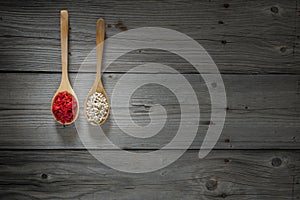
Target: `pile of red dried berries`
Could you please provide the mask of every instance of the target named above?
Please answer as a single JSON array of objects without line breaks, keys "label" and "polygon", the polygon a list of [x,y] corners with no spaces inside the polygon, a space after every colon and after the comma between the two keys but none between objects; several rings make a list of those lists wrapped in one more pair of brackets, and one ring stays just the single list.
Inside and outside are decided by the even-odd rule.
[{"label": "pile of red dried berries", "polygon": [[64,91],[57,94],[54,99],[52,107],[52,112],[57,121],[63,124],[72,122],[76,116],[78,108],[78,105],[76,100],[73,95],[67,92],[68,91]]}]

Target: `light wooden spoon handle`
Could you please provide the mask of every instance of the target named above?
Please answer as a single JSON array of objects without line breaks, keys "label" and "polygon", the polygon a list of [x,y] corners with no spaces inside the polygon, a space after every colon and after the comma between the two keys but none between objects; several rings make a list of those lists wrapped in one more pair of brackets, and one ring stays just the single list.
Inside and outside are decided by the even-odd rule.
[{"label": "light wooden spoon handle", "polygon": [[96,27],[96,44],[97,62],[97,71],[96,78],[99,82],[101,79],[101,72],[102,60],[103,50],[105,34],[105,23],[104,19],[100,18],[101,19],[98,19]]},{"label": "light wooden spoon handle", "polygon": [[62,68],[62,81],[68,81],[68,11],[66,10],[62,10],[60,14],[60,19],[61,37],[61,50]]}]

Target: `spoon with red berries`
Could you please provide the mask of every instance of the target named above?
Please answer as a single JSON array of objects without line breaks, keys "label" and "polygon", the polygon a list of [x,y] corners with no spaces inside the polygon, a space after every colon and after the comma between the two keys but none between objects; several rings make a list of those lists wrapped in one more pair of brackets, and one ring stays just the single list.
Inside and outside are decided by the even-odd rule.
[{"label": "spoon with red berries", "polygon": [[60,85],[54,96],[52,100],[52,114],[56,121],[61,124],[66,125],[70,124],[74,122],[78,116],[78,100],[75,93],[72,88],[68,76],[68,11],[63,9],[60,13],[61,38],[61,46],[62,68],[62,76]]}]

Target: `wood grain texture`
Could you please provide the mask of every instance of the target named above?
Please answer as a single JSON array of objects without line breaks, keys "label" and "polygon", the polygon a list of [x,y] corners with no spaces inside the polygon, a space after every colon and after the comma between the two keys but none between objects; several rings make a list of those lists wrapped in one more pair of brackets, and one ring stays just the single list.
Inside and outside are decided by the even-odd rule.
[{"label": "wood grain texture", "polygon": [[[235,0],[222,1],[170,0],[131,1],[85,0],[76,2],[69,0],[37,1],[3,0],[0,5],[0,199],[51,199],[121,199],[125,200],[154,199],[197,199],[210,200],[214,199],[243,200],[293,200],[300,199],[300,153],[299,149],[300,111],[300,64],[299,0],[257,0],[253,1]],[[123,74],[134,67],[149,62],[165,64],[177,70],[189,81],[197,96],[201,113],[198,133],[193,143],[183,156],[166,168],[146,174],[130,174],[116,171],[98,162],[83,146],[74,125],[64,127],[54,122],[50,111],[51,99],[59,85],[61,69],[59,11],[67,8],[69,12],[69,68],[71,81],[74,86],[76,74],[84,77],[75,92],[85,99],[84,87],[90,88],[95,70],[95,64],[80,69],[81,64],[95,46],[95,23],[101,17],[106,20],[106,39],[130,29],[150,26],[167,28],[179,31],[191,37],[204,47],[216,63],[221,73],[226,88],[228,105],[224,107],[219,105],[218,110],[227,112],[226,122],[221,136],[213,151],[204,159],[198,160],[198,152],[209,124],[218,123],[219,119],[210,121],[210,100],[206,85],[196,70],[185,59],[166,51],[151,49],[139,49],[131,52],[114,61],[105,71],[103,81],[109,97]],[[150,122],[149,114],[157,104],[163,105],[169,116],[164,129],[157,135],[150,139],[136,139],[125,134],[118,127],[112,114],[103,127],[104,131],[110,140],[121,148],[132,152],[141,153],[159,149],[166,145],[176,133],[180,119],[180,108],[174,94],[165,88],[154,84],[141,87],[132,96],[130,103],[130,114],[135,123],[143,126]],[[177,85],[175,75],[160,71],[146,69],[129,74],[129,80],[142,80],[148,76],[171,78],[170,84]],[[127,125],[129,119],[124,115],[126,108],[119,106],[112,107],[122,116],[121,123]],[[104,51],[105,60],[112,60],[112,55],[120,51],[121,45],[110,52]],[[183,112],[194,115],[193,105],[189,104]],[[117,102],[124,101],[126,91],[121,91]],[[213,72],[208,66],[202,72],[211,76]],[[175,43],[174,38],[170,35],[168,41]],[[107,145],[96,151],[106,151]],[[167,150],[171,156],[177,150]],[[121,160],[121,167],[128,160]],[[198,56],[192,50],[189,55]],[[162,119],[162,115],[156,115],[157,119]],[[178,150],[184,147],[178,143]],[[187,98],[191,98],[191,93],[187,93]]]},{"label": "wood grain texture", "polygon": [[[60,72],[59,25],[59,10],[68,8],[70,16],[70,71],[76,72],[86,56],[95,46],[95,23],[100,16],[107,21],[107,38],[125,30],[148,26],[162,27],[176,30],[186,34],[204,46],[216,63],[222,73],[244,73],[265,74],[274,73],[299,74],[299,51],[294,50],[300,45],[296,45],[299,34],[297,25],[298,17],[296,5],[296,1],[267,0],[261,1],[247,1],[239,0],[225,3],[220,1],[141,1],[137,2],[127,1],[116,2],[112,1],[82,1],[78,2],[64,1],[54,1],[50,3],[42,2],[23,2],[15,0],[1,1],[0,16],[0,59],[1,71],[47,71]],[[166,52],[159,52],[145,49],[140,51],[134,51],[118,60],[109,68],[109,72],[125,72],[133,66],[150,61],[172,64],[182,73],[192,73],[196,72],[183,60]],[[207,73],[212,73],[208,69]]]},{"label": "wood grain texture", "polygon": [[196,151],[191,150],[167,168],[150,173],[142,174],[130,174],[116,171],[103,165],[88,153],[84,151],[50,151],[1,151],[0,158],[0,172],[1,176],[0,185],[1,198],[9,199],[122,199],[126,200],[145,199],[213,199],[268,200],[299,199],[299,166],[300,162],[299,151],[212,151],[206,159],[198,160]]},{"label": "wood grain texture", "polygon": [[[221,110],[227,109],[226,123],[216,148],[233,149],[280,148],[299,148],[299,130],[300,125],[299,106],[299,76],[291,75],[222,75],[227,93],[228,107],[217,107]],[[58,86],[61,75],[55,74],[17,73],[2,74],[0,76],[0,91],[2,95],[0,102],[1,113],[0,118],[1,125],[0,136],[0,148],[83,148],[74,126],[64,127],[55,123],[51,115],[49,107],[55,90]],[[140,126],[148,125],[150,108],[160,104],[164,106],[168,113],[168,119],[163,130],[155,137],[146,140],[134,138],[123,133],[115,122],[113,115],[109,117],[108,121],[103,125],[103,129],[110,139],[122,148],[147,149],[153,149],[160,148],[170,141],[177,131],[181,115],[180,108],[176,96],[169,90],[158,85],[148,85],[137,90],[132,96],[130,104],[130,111],[132,119]],[[210,121],[210,97],[205,84],[199,74],[184,75],[192,86],[197,96],[201,112],[201,119],[198,134],[191,148],[199,149]],[[81,106],[80,115],[83,114],[83,103],[94,78],[94,74],[86,74],[79,77],[84,79],[76,81],[81,83],[80,87],[74,87]],[[123,75],[117,74],[105,74],[103,79],[105,87],[110,98],[115,85]],[[171,81],[172,85],[177,85],[174,75],[156,74],[149,75],[141,74],[131,74],[127,83],[129,85],[148,76],[166,78]],[[125,116],[126,107],[115,106],[111,108],[116,111],[118,115],[123,116],[120,124],[128,124],[130,119]],[[124,96],[128,91],[118,91],[117,102],[125,101]],[[193,104],[185,107],[184,112],[194,116]],[[73,85],[75,77],[72,73],[70,78]],[[154,118],[163,119],[162,115],[158,114]],[[187,92],[187,99],[192,94]],[[151,114],[157,114],[153,110]],[[179,143],[178,148],[183,144]]]}]

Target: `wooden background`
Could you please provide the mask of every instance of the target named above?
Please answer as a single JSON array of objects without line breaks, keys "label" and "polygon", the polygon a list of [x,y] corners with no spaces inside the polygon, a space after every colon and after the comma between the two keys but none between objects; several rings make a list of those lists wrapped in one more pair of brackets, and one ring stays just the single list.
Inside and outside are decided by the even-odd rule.
[{"label": "wooden background", "polygon": [[[300,199],[300,112],[300,49],[299,45],[300,37],[300,0],[218,1],[214,0],[192,1],[187,0],[163,1],[93,1],[85,0],[76,2],[68,1],[32,1],[2,0],[0,4],[0,191],[0,199],[180,199],[233,199],[242,200],[259,199],[266,200]],[[171,66],[185,76],[194,88],[204,113],[199,124],[199,132],[189,150],[178,160],[166,168],[151,173],[141,174],[122,173],[107,167],[96,160],[89,154],[80,141],[74,125],[63,127],[54,122],[50,110],[51,99],[59,85],[61,68],[60,61],[60,36],[59,13],[60,9],[68,9],[70,26],[69,47],[69,68],[72,84],[82,62],[95,45],[95,25],[98,18],[103,17],[107,24],[106,37],[110,37],[120,32],[139,27],[152,26],[174,29],[191,37],[203,45],[216,63],[222,75],[226,89],[228,101],[226,122],[222,135],[213,151],[204,159],[199,160],[197,156],[206,129],[209,123],[209,97],[201,76],[184,60],[167,52],[147,49],[134,51],[114,62],[105,73],[103,79],[110,97],[113,86],[124,73],[133,67],[146,62],[158,62]],[[124,134],[116,125],[111,117],[103,128],[113,142],[122,148],[135,151],[155,150],[160,148],[170,140],[176,131],[180,114],[174,105],[177,101],[170,92],[149,86],[138,90],[132,97],[131,110],[132,118],[139,124],[147,124],[149,108],[157,102],[165,106],[173,120],[158,136],[148,140],[135,139]],[[132,79],[139,78],[140,74],[132,74]],[[87,69],[85,73],[94,72]],[[157,72],[156,76],[164,75]],[[147,74],[146,70],[140,73]]]}]

